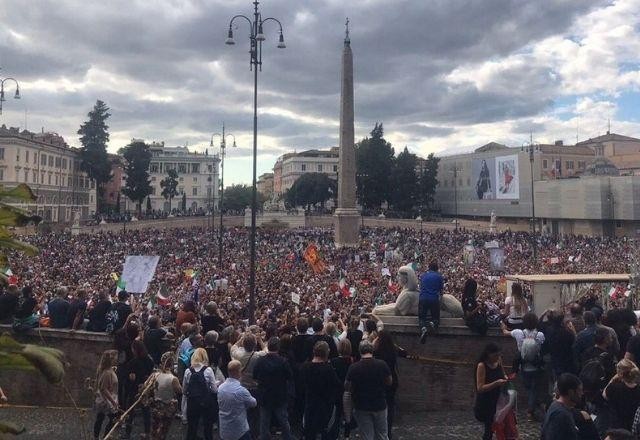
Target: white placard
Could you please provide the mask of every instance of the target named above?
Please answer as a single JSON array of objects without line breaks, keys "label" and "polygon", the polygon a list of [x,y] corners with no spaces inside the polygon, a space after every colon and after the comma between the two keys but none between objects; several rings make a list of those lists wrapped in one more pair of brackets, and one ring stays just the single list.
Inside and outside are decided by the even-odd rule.
[{"label": "white placard", "polygon": [[130,293],[145,293],[149,283],[153,279],[160,256],[127,256],[125,262],[121,278],[125,283],[125,290]]}]

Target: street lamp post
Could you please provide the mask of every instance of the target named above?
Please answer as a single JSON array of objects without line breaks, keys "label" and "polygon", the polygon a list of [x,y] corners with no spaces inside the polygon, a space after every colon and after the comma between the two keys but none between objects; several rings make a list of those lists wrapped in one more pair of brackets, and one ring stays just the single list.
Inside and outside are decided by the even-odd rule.
[{"label": "street lamp post", "polygon": [[[218,242],[219,248],[219,270],[222,270],[223,258],[223,207],[224,185],[224,160],[226,153],[226,138],[230,136],[233,138],[233,142],[232,147],[237,147],[235,137],[233,134],[225,134],[225,126],[223,122],[222,129],[222,133],[214,133],[211,137],[210,146],[213,147],[213,139],[216,135],[221,137],[220,146],[220,150],[221,170],[220,174],[221,178],[220,191],[220,196],[218,208],[219,210],[219,238]],[[212,232],[214,228],[214,211],[212,205]],[[212,197],[214,192],[213,185],[213,178],[212,181]]]},{"label": "street lamp post", "polygon": [[535,206],[534,183],[534,152],[537,148],[533,145],[533,140],[532,137],[527,150],[529,156],[530,170],[530,181],[531,203],[531,212],[532,234],[532,238],[533,258],[534,262],[537,262],[538,256],[537,242],[536,221]]},{"label": "street lamp post", "polygon": [[457,163],[454,163],[454,167],[453,167],[452,171],[454,178],[454,195],[455,229],[456,234],[458,231],[458,203],[457,178],[457,174],[459,170],[457,166]]},{"label": "street lamp post", "polygon": [[5,96],[4,86],[7,81],[13,82],[16,84],[16,88],[14,96],[14,99],[20,99],[21,97],[20,95],[19,84],[17,80],[11,77],[10,77],[0,80],[0,114],[2,114],[3,102],[6,101]]},{"label": "street lamp post", "polygon": [[261,69],[262,63],[262,42],[266,39],[263,30],[263,25],[270,21],[276,22],[279,26],[279,39],[277,47],[281,49],[285,48],[282,25],[278,19],[271,17],[263,19],[261,14],[258,9],[259,1],[253,1],[254,8],[253,19],[241,14],[235,16],[230,20],[227,38],[225,42],[228,45],[235,45],[233,34],[233,24],[236,19],[244,19],[250,24],[250,69],[253,69],[254,74],[253,113],[253,165],[252,188],[251,222],[250,241],[250,268],[249,291],[249,320],[250,324],[255,323],[255,290],[256,230],[257,192],[257,107],[258,72]]}]

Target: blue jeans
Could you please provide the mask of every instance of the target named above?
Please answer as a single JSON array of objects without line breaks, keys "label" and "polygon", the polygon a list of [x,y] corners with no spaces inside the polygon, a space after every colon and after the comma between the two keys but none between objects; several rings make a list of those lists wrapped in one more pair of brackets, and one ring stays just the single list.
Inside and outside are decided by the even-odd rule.
[{"label": "blue jeans", "polygon": [[428,322],[427,318],[430,313],[430,321],[435,325],[433,326],[438,329],[440,317],[440,302],[439,298],[430,298],[422,299],[422,297],[419,301],[419,323],[420,329],[426,327]]},{"label": "blue jeans", "polygon": [[260,440],[269,440],[271,437],[270,430],[272,417],[276,417],[275,418],[282,431],[282,439],[287,440],[292,440],[290,425],[288,419],[287,404],[285,403],[279,407],[272,407],[260,406]]},{"label": "blue jeans", "polygon": [[358,425],[358,429],[363,440],[388,440],[387,411],[386,409],[379,411],[370,411],[354,410],[354,417]]},{"label": "blue jeans", "polygon": [[521,377],[525,388],[527,392],[527,409],[529,412],[533,412],[535,408],[536,400],[536,382],[538,375],[538,370],[534,371],[521,371]]}]

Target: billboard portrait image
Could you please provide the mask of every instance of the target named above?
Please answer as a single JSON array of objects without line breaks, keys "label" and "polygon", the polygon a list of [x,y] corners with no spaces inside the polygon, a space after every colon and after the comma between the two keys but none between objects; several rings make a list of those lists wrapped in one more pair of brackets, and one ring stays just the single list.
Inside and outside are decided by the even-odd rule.
[{"label": "billboard portrait image", "polygon": [[496,178],[496,199],[519,199],[519,180],[518,157],[517,155],[513,155],[509,156],[496,157],[496,170],[495,174]]},{"label": "billboard portrait image", "polygon": [[475,184],[475,195],[478,200],[496,199],[496,189],[494,175],[495,177],[495,162],[494,158],[488,158],[486,159],[475,159],[472,163],[472,177]]}]

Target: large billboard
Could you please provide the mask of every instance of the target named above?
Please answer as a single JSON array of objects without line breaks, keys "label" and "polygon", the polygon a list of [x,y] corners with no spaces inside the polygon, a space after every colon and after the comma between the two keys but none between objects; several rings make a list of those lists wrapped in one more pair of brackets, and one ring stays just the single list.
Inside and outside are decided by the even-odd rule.
[{"label": "large billboard", "polygon": [[472,178],[475,185],[475,195],[478,200],[488,200],[496,198],[495,173],[495,163],[494,158],[489,158],[485,159],[475,159],[472,163]]},{"label": "large billboard", "polygon": [[491,157],[483,159],[476,159],[472,161],[472,178],[475,185],[474,195],[477,200],[510,199],[514,200],[519,199],[519,180],[518,155],[508,155],[510,156]]},{"label": "large billboard", "polygon": [[519,199],[519,180],[518,157],[517,155],[513,155],[509,156],[495,157],[496,165],[496,179],[497,183],[496,196],[497,199]]}]

